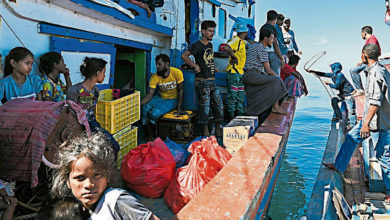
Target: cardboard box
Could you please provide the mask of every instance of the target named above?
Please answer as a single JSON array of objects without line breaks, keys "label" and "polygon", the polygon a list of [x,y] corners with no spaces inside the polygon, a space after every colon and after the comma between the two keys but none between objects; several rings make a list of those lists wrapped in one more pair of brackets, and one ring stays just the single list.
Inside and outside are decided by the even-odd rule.
[{"label": "cardboard box", "polygon": [[223,128],[223,143],[227,150],[228,149],[240,149],[245,143],[249,138],[251,134],[253,134],[255,130],[255,122],[252,120],[238,119],[234,119],[228,124]]},{"label": "cardboard box", "polygon": [[254,122],[254,125],[255,129],[259,126],[258,123],[258,117],[256,116],[238,116],[233,119],[236,119],[251,120],[255,121]]}]

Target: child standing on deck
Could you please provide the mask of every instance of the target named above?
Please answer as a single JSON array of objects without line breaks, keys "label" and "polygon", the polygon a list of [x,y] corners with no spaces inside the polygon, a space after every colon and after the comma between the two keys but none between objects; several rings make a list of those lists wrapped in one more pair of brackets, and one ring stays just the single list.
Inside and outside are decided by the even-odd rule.
[{"label": "child standing on deck", "polygon": [[20,98],[25,98],[42,101],[42,84],[41,80],[39,76],[30,74],[32,69],[34,58],[33,54],[27,48],[21,47],[16,47],[11,50],[7,56],[5,60],[4,74],[4,78],[0,82],[0,102],[4,104],[6,102],[13,99]]},{"label": "child standing on deck", "polygon": [[[72,85],[69,73],[69,69],[67,68],[63,58],[59,53],[55,52],[48,52],[41,56],[40,61],[39,67],[39,71],[43,74],[42,78],[43,88],[43,101],[50,101],[59,102],[65,100],[65,96],[66,90],[70,88]],[[64,76],[66,81],[66,85],[61,81],[60,76],[61,72]]]},{"label": "child standing on deck", "polygon": [[93,133],[98,131],[102,132],[111,140],[115,154],[119,151],[120,147],[119,145],[112,135],[107,130],[103,129],[100,125],[96,120],[94,112],[98,100],[99,94],[99,89],[95,85],[104,81],[106,69],[106,61],[102,59],[98,58],[92,58],[86,57],[80,67],[81,74],[85,77],[84,81],[74,85],[67,90],[67,100],[71,100],[75,102],[81,106],[86,113],[90,128]]},{"label": "child standing on deck", "polygon": [[[151,211],[138,202],[139,201],[124,190],[119,188],[111,188],[119,185],[118,174],[115,165],[113,152],[108,146],[106,142],[102,141],[102,133],[94,133],[91,138],[83,137],[77,138],[72,141],[69,146],[63,148],[59,155],[60,168],[54,172],[51,192],[54,197],[68,203],[68,207],[61,205],[62,209],[56,209],[54,215],[56,217],[61,216],[68,211],[69,217],[83,215],[84,219],[100,220],[101,219],[146,219],[159,219],[153,215]],[[78,205],[75,211],[75,204]]]},{"label": "child standing on deck", "polygon": [[[195,69],[195,87],[199,102],[199,123],[202,124],[204,136],[210,136],[208,127],[209,119],[210,107],[214,117],[215,127],[215,136],[222,136],[220,125],[220,123],[223,119],[223,105],[219,91],[216,87],[214,80],[215,80],[215,74],[214,55],[212,41],[215,31],[216,25],[214,21],[207,20],[202,22],[201,27],[202,39],[193,44],[188,51],[183,52],[182,58],[186,63]],[[195,63],[189,59],[190,54],[195,57]]]},{"label": "child standing on deck", "polygon": [[244,73],[243,69],[245,65],[246,59],[246,45],[245,40],[248,34],[248,29],[246,24],[240,22],[235,29],[237,36],[229,40],[228,44],[224,47],[225,51],[229,54],[230,58],[227,70],[226,76],[228,85],[227,104],[230,120],[236,116],[235,113],[237,110],[237,115],[244,115],[244,105],[245,93],[244,86],[242,80],[242,76]]}]

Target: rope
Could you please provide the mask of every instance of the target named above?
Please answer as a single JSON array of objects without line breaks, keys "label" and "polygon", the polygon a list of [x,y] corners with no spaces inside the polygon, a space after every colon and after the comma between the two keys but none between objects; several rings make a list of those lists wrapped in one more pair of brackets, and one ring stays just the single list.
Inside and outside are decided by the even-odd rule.
[{"label": "rope", "polygon": [[[323,51],[319,53],[314,55],[315,56],[313,56],[305,63],[304,68],[307,72],[322,56],[324,56],[326,53],[326,51]],[[313,61],[307,68],[307,65],[313,60],[315,61]],[[314,58],[318,58],[317,59],[314,60],[314,59]]]},{"label": "rope", "polygon": [[40,210],[36,208],[35,208],[25,204],[26,203],[20,202],[22,201],[17,201],[17,204],[22,207],[29,210],[34,212],[38,212]]},{"label": "rope", "polygon": [[[326,54],[326,51],[323,51],[317,54],[316,54],[309,59],[304,65],[304,67],[305,71],[309,72],[311,67],[323,56]],[[330,92],[328,88],[319,76],[315,74],[312,74],[317,78],[318,78],[321,83],[325,89],[327,93],[331,99],[336,95],[330,87]]]},{"label": "rope", "polygon": [[24,44],[12,28],[8,23],[4,17],[0,14],[0,19],[1,17],[4,21],[4,22],[8,27],[17,39],[21,44],[23,47],[26,47]]}]

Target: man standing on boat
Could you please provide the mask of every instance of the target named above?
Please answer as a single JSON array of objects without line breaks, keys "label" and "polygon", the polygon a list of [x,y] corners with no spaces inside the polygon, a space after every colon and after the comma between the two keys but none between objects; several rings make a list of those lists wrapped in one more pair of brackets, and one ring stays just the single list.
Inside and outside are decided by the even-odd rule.
[{"label": "man standing on boat", "polygon": [[390,93],[389,89],[390,81],[390,75],[386,68],[377,61],[380,54],[380,48],[374,44],[368,44],[363,47],[362,54],[362,63],[367,65],[367,80],[365,90],[365,110],[363,118],[353,129],[349,131],[345,138],[345,141],[341,147],[337,155],[334,163],[323,163],[326,167],[333,169],[341,173],[345,171],[354,152],[358,144],[370,136],[373,132],[379,132],[379,139],[375,149],[376,149],[376,155],[382,166],[383,177],[388,195],[390,192]]},{"label": "man standing on boat", "polygon": [[287,51],[288,53],[287,47],[285,43],[283,34],[282,27],[285,18],[284,15],[280,14],[278,14],[277,19],[277,23],[276,21],[275,27],[277,31],[277,39],[281,55],[285,61],[287,57]]},{"label": "man standing on boat", "polygon": [[283,37],[288,50],[287,55],[289,57],[294,54],[294,49],[297,54],[302,55],[302,51],[298,49],[298,46],[295,39],[295,35],[294,31],[290,28],[291,24],[291,20],[290,18],[286,18],[284,22],[283,29],[282,28],[283,33]]},{"label": "man standing on boat", "polygon": [[265,28],[260,31],[260,42],[254,42],[248,47],[247,58],[244,69],[245,69],[245,73],[243,76],[243,81],[247,98],[248,105],[246,109],[246,115],[259,116],[259,124],[264,121],[272,109],[272,112],[280,114],[287,114],[287,112],[280,106],[283,101],[283,97],[287,95],[286,87],[280,77],[271,69],[268,57],[268,52],[264,49],[268,46],[273,45],[274,37],[273,31]]},{"label": "man standing on boat", "polygon": [[[203,125],[203,136],[210,136],[208,126],[210,109],[212,112],[214,117],[215,127],[215,136],[222,136],[220,125],[220,123],[223,119],[223,105],[219,91],[215,84],[215,71],[213,46],[211,42],[215,32],[216,25],[214,21],[208,20],[202,22],[201,27],[202,39],[196,42],[186,51],[182,55],[182,59],[195,70],[195,87],[199,101],[199,119],[198,123]],[[188,57],[191,55],[195,57],[195,63]]]},{"label": "man standing on boat", "polygon": [[[351,69],[350,72],[351,76],[355,89],[355,91],[351,94],[354,96],[364,95],[363,88],[363,86],[360,73],[364,70],[366,69],[367,65],[366,65],[360,61],[357,65],[357,66]],[[372,44],[376,44],[379,48],[379,55],[381,55],[381,48],[379,42],[373,33],[373,30],[371,26],[364,26],[361,31],[361,36],[363,40],[366,40],[365,45]]]},{"label": "man standing on boat", "polygon": [[[282,68],[284,67],[285,63],[282,55],[280,50],[278,41],[275,39],[272,45],[266,47],[266,52],[268,52],[269,63],[271,68],[276,75],[279,76]],[[271,10],[267,12],[267,19],[266,24],[265,24],[261,27],[260,32],[264,29],[268,29],[272,31],[275,38],[277,38],[278,36],[278,32],[275,27],[275,25],[277,21],[278,14],[275,10]]]},{"label": "man standing on boat", "polygon": [[245,39],[248,34],[248,29],[245,23],[240,22],[235,29],[237,35],[227,42],[229,43],[224,47],[225,51],[229,54],[230,58],[229,63],[227,69],[226,75],[228,87],[227,100],[227,107],[230,119],[232,119],[236,116],[235,113],[237,110],[237,115],[244,115],[244,101],[245,95],[244,86],[242,82],[243,69],[246,61],[246,48]]}]

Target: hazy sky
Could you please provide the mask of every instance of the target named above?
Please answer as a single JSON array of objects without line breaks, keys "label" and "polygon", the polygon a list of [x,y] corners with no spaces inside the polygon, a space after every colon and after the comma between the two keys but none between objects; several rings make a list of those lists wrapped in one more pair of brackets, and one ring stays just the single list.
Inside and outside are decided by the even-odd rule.
[{"label": "hazy sky", "polygon": [[374,34],[378,39],[382,48],[382,53],[386,52],[390,52],[390,26],[386,25],[384,21],[385,13],[385,0],[284,0],[257,0],[256,29],[259,30],[259,27],[266,21],[266,11],[273,9],[291,19],[292,23],[291,29],[294,30],[299,48],[303,51],[303,55],[299,69],[302,69],[303,65],[311,56],[324,50],[328,53],[312,67],[318,70],[329,71],[329,64],[335,61],[339,61],[343,66],[343,71],[345,75],[349,75],[349,69],[360,60],[360,53],[364,43],[360,35],[361,28],[366,25],[372,26],[374,30]]}]

